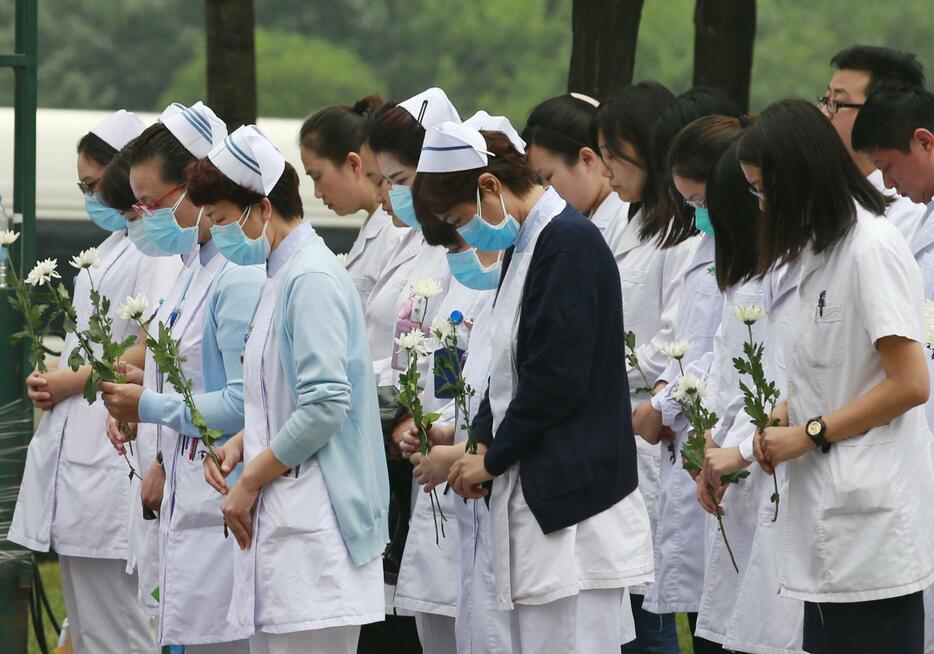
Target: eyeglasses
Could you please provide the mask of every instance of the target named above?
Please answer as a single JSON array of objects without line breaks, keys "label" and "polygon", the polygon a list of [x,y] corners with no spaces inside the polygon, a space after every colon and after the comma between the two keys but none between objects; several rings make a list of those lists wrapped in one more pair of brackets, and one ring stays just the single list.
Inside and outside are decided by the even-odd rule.
[{"label": "eyeglasses", "polygon": [[92,180],[91,182],[77,181],[77,186],[84,196],[89,196],[94,194],[98,185],[100,181],[99,179],[97,180]]},{"label": "eyeglasses", "polygon": [[750,185],[746,188],[752,195],[761,201],[765,201],[765,195],[763,191],[761,191]]},{"label": "eyeglasses", "polygon": [[183,189],[184,185],[177,185],[156,201],[148,202],[137,202],[130,206],[140,215],[150,215],[155,211],[164,200],[177,191]]},{"label": "eyeglasses", "polygon": [[829,114],[834,115],[841,109],[855,108],[859,108],[864,105],[860,103],[853,103],[841,102],[826,96],[819,96],[817,99],[818,106],[827,110]]}]

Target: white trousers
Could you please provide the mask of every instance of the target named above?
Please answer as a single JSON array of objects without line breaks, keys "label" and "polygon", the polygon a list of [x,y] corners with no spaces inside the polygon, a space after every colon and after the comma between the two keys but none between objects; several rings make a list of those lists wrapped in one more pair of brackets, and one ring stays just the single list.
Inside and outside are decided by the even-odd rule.
[{"label": "white trousers", "polygon": [[618,654],[623,627],[621,606],[624,595],[624,588],[600,590],[585,590],[576,595],[538,606],[517,604],[511,613],[512,627],[512,654]]},{"label": "white trousers", "polygon": [[250,654],[356,654],[360,631],[360,625],[343,626],[281,634],[259,633],[251,637],[249,650]]},{"label": "white trousers", "polygon": [[455,621],[453,617],[422,612],[415,612],[415,621],[420,643],[424,654],[457,654],[455,631]]},{"label": "white trousers", "polygon": [[149,619],[138,596],[138,584],[136,576],[127,574],[125,560],[61,556],[59,560],[65,601],[74,654],[159,654],[160,650],[149,627]]}]

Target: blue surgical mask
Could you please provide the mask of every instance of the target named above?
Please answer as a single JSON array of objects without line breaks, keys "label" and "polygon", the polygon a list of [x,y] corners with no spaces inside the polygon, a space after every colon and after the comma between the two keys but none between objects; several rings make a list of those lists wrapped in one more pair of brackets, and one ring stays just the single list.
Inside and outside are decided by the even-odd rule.
[{"label": "blue surgical mask", "polygon": [[714,229],[710,219],[708,208],[695,208],[694,220],[696,228],[708,236],[714,236]]},{"label": "blue surgical mask", "polygon": [[480,202],[480,192],[478,186],[477,195],[477,212],[468,223],[457,230],[462,238],[470,245],[482,251],[495,251],[507,249],[515,243],[520,229],[518,221],[507,212],[502,194],[500,197],[504,220],[497,225],[493,225],[483,220]]},{"label": "blue surgical mask", "polygon": [[127,228],[127,221],[120,212],[105,204],[100,200],[98,195],[85,195],[85,207],[89,216],[94,223],[103,229],[112,232],[121,230]]},{"label": "blue surgical mask", "polygon": [[184,192],[171,208],[164,208],[158,209],[143,217],[143,222],[146,235],[155,245],[165,253],[183,255],[191,253],[196,245],[198,234],[198,227],[204,211],[199,212],[198,220],[194,226],[184,228],[179,225],[175,216],[175,211],[188,193]]},{"label": "blue surgical mask", "polygon": [[254,265],[264,263],[269,256],[271,248],[269,240],[266,236],[268,222],[264,223],[263,231],[257,239],[249,239],[242,229],[251,212],[251,206],[249,206],[237,221],[224,225],[213,225],[210,229],[214,243],[223,256],[233,263],[240,265]]},{"label": "blue surgical mask", "polygon": [[453,253],[447,253],[447,260],[452,274],[457,281],[466,287],[475,290],[493,290],[497,288],[501,272],[501,262],[497,261],[489,267],[484,267],[479,258],[475,248]]},{"label": "blue surgical mask", "polygon": [[394,215],[408,226],[417,229],[421,227],[417,220],[414,209],[411,188],[403,185],[392,185],[389,194],[390,202],[392,209]]},{"label": "blue surgical mask", "polygon": [[139,252],[145,255],[157,257],[166,256],[170,256],[170,254],[163,251],[147,237],[144,227],[144,222],[141,217],[133,221],[127,221],[127,234],[129,239]]}]

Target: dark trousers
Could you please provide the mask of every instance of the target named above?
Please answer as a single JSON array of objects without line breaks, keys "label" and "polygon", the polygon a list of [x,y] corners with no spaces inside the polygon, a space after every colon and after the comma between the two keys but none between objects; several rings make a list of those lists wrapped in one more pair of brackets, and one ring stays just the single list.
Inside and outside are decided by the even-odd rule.
[{"label": "dark trousers", "polygon": [[907,595],[888,599],[850,603],[819,603],[805,602],[804,611],[803,645],[804,651],[815,654],[923,654],[924,632],[924,609],[921,591]]},{"label": "dark trousers", "polygon": [[720,644],[694,635],[696,628],[698,613],[687,613],[692,637],[694,654],[720,654],[726,652]]},{"label": "dark trousers", "polygon": [[637,637],[635,641],[621,645],[622,654],[680,654],[680,650],[677,635],[675,614],[671,613],[659,615],[647,611],[642,608],[644,598],[642,595],[630,594],[630,598]]}]

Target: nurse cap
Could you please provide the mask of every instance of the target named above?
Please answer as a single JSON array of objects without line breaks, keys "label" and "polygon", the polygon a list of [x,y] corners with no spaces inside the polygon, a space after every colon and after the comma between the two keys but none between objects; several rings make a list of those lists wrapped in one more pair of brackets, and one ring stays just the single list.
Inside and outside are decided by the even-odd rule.
[{"label": "nurse cap", "polygon": [[[460,122],[459,113],[441,88],[432,87],[398,104],[417,120],[421,118],[421,126],[427,130],[445,121]],[[422,110],[424,105],[424,113]]]},{"label": "nurse cap", "polygon": [[198,159],[204,159],[227,135],[227,129],[225,123],[208,107],[199,101],[189,107],[179,103],[173,103],[166,108],[159,117],[159,121],[164,124],[180,143],[194,156]]},{"label": "nurse cap", "polygon": [[494,155],[486,150],[486,141],[477,128],[458,122],[447,121],[427,130],[417,168],[418,173],[438,173],[463,171],[486,167],[488,163],[488,157]]},{"label": "nurse cap", "polygon": [[130,141],[139,136],[146,127],[145,123],[134,113],[120,109],[90,129],[89,132],[96,135],[116,150],[121,150]]},{"label": "nurse cap", "polygon": [[246,125],[240,127],[228,136],[208,154],[208,158],[224,175],[237,184],[267,197],[280,178],[285,168],[285,158],[267,136],[254,125]]},{"label": "nurse cap", "polygon": [[506,135],[516,150],[522,154],[526,154],[526,142],[522,139],[509,120],[504,116],[491,116],[485,110],[480,110],[463,123],[478,130],[499,132]]}]

